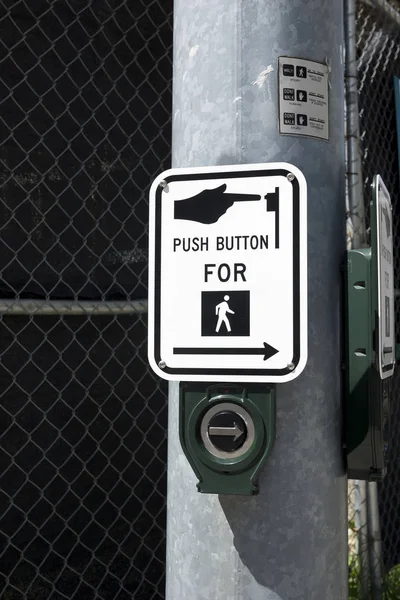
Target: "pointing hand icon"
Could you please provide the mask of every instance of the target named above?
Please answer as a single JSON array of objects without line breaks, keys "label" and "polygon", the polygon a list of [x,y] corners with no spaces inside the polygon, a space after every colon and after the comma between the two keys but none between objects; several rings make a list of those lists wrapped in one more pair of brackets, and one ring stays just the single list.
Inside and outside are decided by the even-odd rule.
[{"label": "pointing hand icon", "polygon": [[174,218],[195,221],[205,224],[209,224],[216,223],[223,214],[237,201],[256,201],[261,199],[261,195],[251,194],[243,194],[225,193],[227,185],[223,184],[215,189],[206,189],[194,196],[181,200],[175,201],[174,208]]}]

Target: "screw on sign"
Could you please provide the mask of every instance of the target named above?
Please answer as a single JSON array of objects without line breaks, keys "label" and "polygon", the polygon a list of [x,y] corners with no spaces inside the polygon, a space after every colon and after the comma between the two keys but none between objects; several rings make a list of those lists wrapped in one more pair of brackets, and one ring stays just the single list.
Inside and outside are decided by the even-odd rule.
[{"label": "screw on sign", "polygon": [[165,379],[188,381],[266,381],[273,382],[290,380],[299,375],[307,361],[307,320],[306,183],[303,175],[295,166],[284,163],[267,164],[170,170],[160,175],[153,184],[150,193],[149,300],[149,361],[155,372]]}]

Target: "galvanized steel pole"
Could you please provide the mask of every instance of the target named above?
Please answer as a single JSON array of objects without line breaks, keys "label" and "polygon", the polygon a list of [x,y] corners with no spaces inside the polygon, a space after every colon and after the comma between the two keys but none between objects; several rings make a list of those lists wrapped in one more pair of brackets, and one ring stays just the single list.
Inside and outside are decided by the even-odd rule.
[{"label": "galvanized steel pole", "polygon": [[[304,373],[292,383],[277,385],[277,440],[260,478],[261,495],[253,497],[203,495],[196,492],[196,479],[180,447],[178,432],[178,384],[170,384],[167,544],[167,600],[345,600],[347,596],[347,481],[344,473],[341,443],[340,333],[341,329],[339,268],[345,249],[343,39],[343,2],[328,0],[221,0],[212,3],[199,0],[175,0],[174,27],[173,166],[180,167],[284,161],[293,163],[305,173],[309,188],[308,220],[309,240],[309,361]],[[299,57],[331,64],[330,142],[295,136],[283,136],[278,133],[277,61],[279,56]]]},{"label": "galvanized steel pole", "polygon": [[371,598],[374,600],[382,600],[383,594],[383,562],[382,557],[381,534],[378,499],[377,482],[368,482],[367,492],[368,528],[368,544],[369,564],[371,583]]},{"label": "galvanized steel pole", "polygon": [[353,240],[353,248],[365,247],[366,243],[365,216],[363,193],[362,165],[360,145],[360,136],[358,90],[358,81],[356,47],[356,0],[345,0],[345,70],[346,92],[346,114],[347,126],[346,130],[347,164],[347,172],[348,194],[350,214],[354,229]]}]

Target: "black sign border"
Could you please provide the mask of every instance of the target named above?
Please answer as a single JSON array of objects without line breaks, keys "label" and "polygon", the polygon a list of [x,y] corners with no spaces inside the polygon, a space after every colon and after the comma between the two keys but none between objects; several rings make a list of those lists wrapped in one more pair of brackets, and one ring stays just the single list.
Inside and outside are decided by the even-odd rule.
[{"label": "black sign border", "polygon": [[[247,171],[224,171],[204,173],[184,173],[171,175],[164,178],[166,184],[178,181],[196,181],[227,178],[264,177],[282,176],[288,178],[293,188],[293,317],[293,344],[294,352],[290,367],[279,369],[213,368],[172,368],[167,365],[162,369],[164,373],[177,376],[220,376],[223,380],[224,376],[241,376],[264,377],[267,382],[268,376],[283,376],[293,372],[299,363],[301,349],[300,322],[301,318],[300,311],[300,264],[301,260],[300,249],[300,193],[299,182],[295,176],[291,181],[287,176],[292,172],[285,169],[255,169]],[[160,329],[161,317],[161,274],[162,266],[161,243],[162,201],[163,188],[158,185],[155,195],[155,248],[154,283],[154,356],[156,365],[163,361],[160,351],[161,333]]]}]

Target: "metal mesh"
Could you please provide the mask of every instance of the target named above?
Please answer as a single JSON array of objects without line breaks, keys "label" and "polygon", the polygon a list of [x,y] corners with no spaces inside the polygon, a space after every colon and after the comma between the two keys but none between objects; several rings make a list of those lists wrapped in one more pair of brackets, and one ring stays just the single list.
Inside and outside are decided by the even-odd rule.
[{"label": "metal mesh", "polygon": [[[394,93],[394,76],[400,77],[400,13],[396,12],[397,2],[389,2],[358,2],[357,13],[357,38],[361,142],[364,184],[364,199],[367,207],[371,196],[371,185],[374,174],[381,175],[391,195],[394,213],[394,253],[395,287],[400,288],[400,233],[399,174]],[[380,486],[380,515],[382,526],[383,556],[386,569],[400,562],[400,438],[398,434],[400,430],[400,406],[397,401],[400,391],[400,371],[396,369],[393,380],[392,415],[388,473],[384,481]],[[400,339],[400,304],[396,302],[397,343]]]},{"label": "metal mesh", "polygon": [[139,301],[147,296],[147,194],[153,176],[169,166],[171,98],[172,0],[23,0],[0,0],[0,313],[0,414],[0,597],[4,600],[80,599],[135,600],[164,598],[165,560],[166,387],[152,375],[147,364],[145,303]]}]

